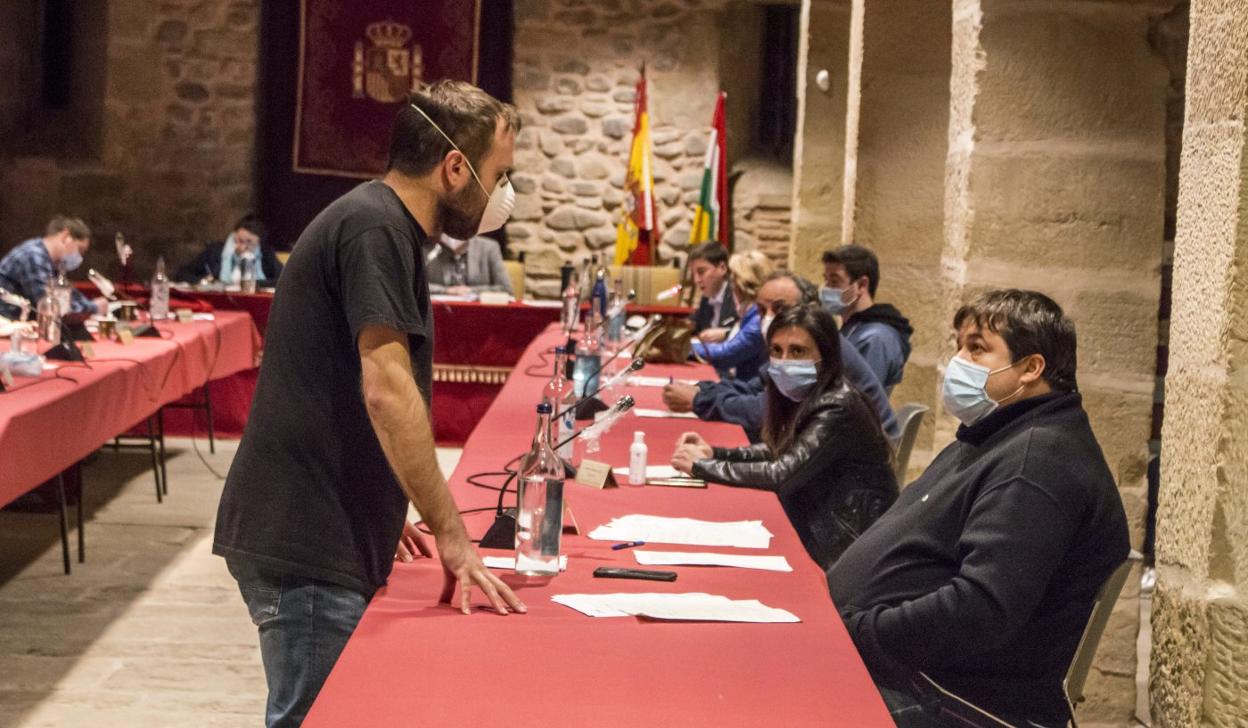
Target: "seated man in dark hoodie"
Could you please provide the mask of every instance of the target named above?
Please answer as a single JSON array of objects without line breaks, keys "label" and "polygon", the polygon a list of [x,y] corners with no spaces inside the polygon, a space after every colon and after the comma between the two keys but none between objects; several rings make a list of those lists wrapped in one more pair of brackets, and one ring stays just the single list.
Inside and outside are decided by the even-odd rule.
[{"label": "seated man in dark hoodie", "polygon": [[913,331],[908,321],[893,305],[876,303],[874,299],[880,280],[879,262],[875,254],[859,245],[848,245],[823,253],[825,286],[819,291],[825,310],[842,317],[842,334],[859,350],[889,394],[902,379],[904,367],[911,350],[910,337]]},{"label": "seated man in dark hoodie", "polygon": [[[760,442],[765,401],[765,381],[766,369],[760,375],[747,379],[730,379],[700,382],[695,385],[676,383],[665,386],[663,397],[665,404],[674,412],[693,412],[703,421],[723,421],[742,426],[751,442]],[[900,435],[900,430],[886,393],[868,365],[849,341],[842,335],[840,341],[841,363],[845,380],[865,397],[875,410],[887,437],[894,445]],[[764,284],[758,293],[757,304],[764,317],[762,326],[764,333],[772,320],[785,310],[800,304],[818,303],[818,290],[807,280],[789,272],[775,272]]]},{"label": "seated man in dark hoodie", "polygon": [[1050,298],[1029,290],[991,290],[957,312],[954,319],[959,351],[946,367],[942,388],[944,408],[962,422],[956,438],[902,494],[894,505],[850,546],[828,573],[829,592],[898,726],[999,726],[984,711],[1011,726],[1065,726],[1071,715],[1062,684],[1100,587],[1129,554],[1127,521],[1114,478],[1093,433],[1076,387],[1076,338],[1073,324]]}]

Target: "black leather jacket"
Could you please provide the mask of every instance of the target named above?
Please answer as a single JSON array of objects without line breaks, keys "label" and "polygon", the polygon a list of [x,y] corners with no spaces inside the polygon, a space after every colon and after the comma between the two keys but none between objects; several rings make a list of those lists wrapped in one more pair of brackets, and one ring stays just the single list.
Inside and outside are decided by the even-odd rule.
[{"label": "black leather jacket", "polygon": [[873,523],[897,499],[898,487],[891,466],[891,450],[876,417],[861,394],[845,384],[821,394],[815,407],[798,423],[797,434],[789,450],[777,458],[765,443],[737,448],[714,448],[714,457],[695,461],[691,472],[695,477],[715,482],[776,492],[789,518],[811,557],[826,571],[861,532]]}]

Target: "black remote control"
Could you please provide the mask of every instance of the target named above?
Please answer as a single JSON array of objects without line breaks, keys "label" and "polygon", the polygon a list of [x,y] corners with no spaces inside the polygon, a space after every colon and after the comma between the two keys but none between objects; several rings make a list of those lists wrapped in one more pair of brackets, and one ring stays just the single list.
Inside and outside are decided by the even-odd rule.
[{"label": "black remote control", "polygon": [[595,569],[593,573],[593,577],[605,578],[637,579],[669,582],[677,580],[677,572],[669,571],[634,569],[602,566]]}]

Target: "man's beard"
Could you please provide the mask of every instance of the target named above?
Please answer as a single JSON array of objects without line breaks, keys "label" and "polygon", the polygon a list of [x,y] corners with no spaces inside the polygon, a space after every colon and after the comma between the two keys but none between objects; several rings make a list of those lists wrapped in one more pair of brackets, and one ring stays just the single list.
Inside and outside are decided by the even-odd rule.
[{"label": "man's beard", "polygon": [[471,206],[475,185],[469,185],[460,193],[447,200],[438,200],[438,207],[441,229],[444,234],[457,239],[466,240],[476,235],[485,210],[484,205],[475,213],[466,212]]}]

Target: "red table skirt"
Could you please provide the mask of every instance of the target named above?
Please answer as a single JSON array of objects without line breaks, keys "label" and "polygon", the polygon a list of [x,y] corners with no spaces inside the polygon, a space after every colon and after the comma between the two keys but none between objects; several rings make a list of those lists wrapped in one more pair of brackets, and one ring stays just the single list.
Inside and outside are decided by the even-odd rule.
[{"label": "red table skirt", "polygon": [[[504,306],[490,306],[477,303],[435,301],[432,305],[435,333],[432,408],[435,439],[445,445],[462,445],[499,392],[506,377],[530,342],[560,315],[559,308],[515,303]],[[257,371],[247,371],[210,384],[215,435],[227,438],[240,437],[247,420],[257,379]],[[249,294],[216,292],[197,292],[191,295],[211,308],[249,312],[262,336],[265,331],[273,295],[268,293]],[[166,434],[204,436],[208,430],[206,412],[194,410],[169,410],[166,414]],[[688,309],[676,307],[635,307],[635,312],[643,314],[687,315]],[[203,391],[196,391],[187,401],[203,399]]]},{"label": "red table skirt", "polygon": [[84,364],[68,363],[35,379],[17,378],[14,387],[0,397],[0,452],[3,456],[0,472],[0,506],[9,502],[77,462],[114,437],[206,382],[255,368],[260,339],[247,315],[227,311],[218,313],[215,321],[159,324],[163,338],[138,338],[129,346],[105,341],[93,343],[94,355]]}]

